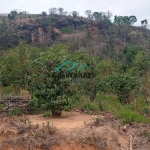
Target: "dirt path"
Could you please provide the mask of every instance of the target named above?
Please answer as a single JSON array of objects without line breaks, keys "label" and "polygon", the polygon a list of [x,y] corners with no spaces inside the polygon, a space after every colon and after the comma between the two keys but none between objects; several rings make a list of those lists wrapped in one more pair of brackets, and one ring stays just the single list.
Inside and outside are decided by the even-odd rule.
[{"label": "dirt path", "polygon": [[[51,145],[51,149],[58,150],[125,150],[129,149],[130,142],[129,141],[129,137],[132,133],[133,137],[133,141],[132,145],[135,150],[150,150],[149,138],[142,135],[143,131],[149,132],[147,126],[140,124],[127,125],[122,125],[120,121],[113,118],[112,114],[106,113],[100,116],[83,114],[79,112],[72,111],[70,112],[63,112],[63,116],[58,118],[50,117],[44,117],[41,115],[31,115],[27,116],[15,117],[15,116],[11,118],[7,117],[0,119],[0,145],[4,146],[3,141],[8,144],[7,147],[0,148],[0,150],[13,150],[10,145],[10,141],[17,143],[14,146],[18,145],[18,140],[23,141],[21,140],[25,140],[34,146],[34,142],[39,146],[45,144],[49,145],[49,143],[54,143]],[[50,134],[49,129],[52,127],[54,127],[56,132],[55,134]],[[126,131],[122,130],[124,126],[126,126]],[[25,123],[20,120],[24,120],[24,119],[28,121]],[[49,128],[46,127],[48,123],[51,127]],[[61,144],[57,145],[57,141],[60,141]],[[25,150],[23,149],[15,149],[18,150]],[[29,149],[24,149],[27,150]]]},{"label": "dirt path", "polygon": [[55,127],[59,130],[60,130],[61,133],[68,134],[72,132],[73,131],[81,129],[85,127],[85,125],[90,123],[94,121],[93,120],[97,117],[93,115],[94,116],[89,115],[85,115],[78,112],[64,112],[62,117],[55,118],[51,117],[44,117],[41,115],[30,115],[29,117],[32,125],[33,123],[34,125],[38,124],[42,127],[44,122],[44,126],[45,125],[49,122],[51,126]]},{"label": "dirt path", "polygon": [[[103,126],[97,127],[91,126],[89,125],[96,121],[96,117],[100,117],[96,115],[90,115],[82,114],[78,112],[74,112],[74,111],[72,112],[68,112],[63,114],[63,116],[58,118],[48,117],[44,117],[41,115],[33,115],[29,116],[30,118],[31,124],[35,124],[34,125],[38,124],[42,127],[44,122],[44,125],[46,125],[48,121],[52,126],[57,128],[60,132],[62,134],[66,137],[71,140],[78,141],[79,139],[83,139],[95,136],[95,139],[98,135],[101,139],[104,139],[101,141],[105,141],[106,139],[110,141],[108,145],[111,146],[115,141],[114,147],[118,144],[122,146],[119,146],[123,148],[127,147],[128,143],[128,141],[123,137],[119,136],[119,135],[114,129],[110,127],[110,125]],[[102,118],[106,118],[104,116],[100,116]]]}]

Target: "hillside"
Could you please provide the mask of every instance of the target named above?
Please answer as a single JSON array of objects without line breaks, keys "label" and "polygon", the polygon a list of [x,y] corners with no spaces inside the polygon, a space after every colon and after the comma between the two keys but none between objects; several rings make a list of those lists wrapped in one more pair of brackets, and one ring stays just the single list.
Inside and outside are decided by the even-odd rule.
[{"label": "hillside", "polygon": [[23,12],[12,11],[6,16],[0,16],[0,149],[4,150],[9,149],[25,149],[29,150],[56,149],[74,149],[122,150],[149,150],[150,144],[150,45],[150,31],[147,27],[147,19],[141,21],[142,27],[137,27],[133,25],[137,20],[136,16],[114,16],[114,21],[111,20],[112,15],[109,11],[105,12],[97,12],[91,13],[90,9],[86,11],[87,17],[80,17],[76,11],[72,11],[70,15],[60,9],[58,14],[55,9],[51,8],[48,16],[44,11],[40,14],[30,14]]},{"label": "hillside", "polygon": [[113,23],[111,22],[109,17],[110,13],[106,12],[108,13],[103,14],[101,18],[97,18],[93,19],[76,16],[58,15],[59,14],[49,15],[38,14],[36,15],[28,14],[24,15],[18,14],[15,19],[10,19],[6,17],[4,18],[1,17],[0,32],[1,32],[0,41],[0,49],[6,49],[19,44],[19,41],[23,40],[27,41],[28,44],[32,45],[42,47],[50,46],[56,43],[62,43],[69,44],[72,51],[79,51],[85,49],[90,50],[92,54],[99,54],[108,57],[115,58],[117,53],[122,50],[126,46],[131,46],[135,45],[148,52],[149,52],[150,46],[149,42],[150,38],[150,31],[144,27],[136,27],[131,24],[126,23],[120,24],[119,22]]}]

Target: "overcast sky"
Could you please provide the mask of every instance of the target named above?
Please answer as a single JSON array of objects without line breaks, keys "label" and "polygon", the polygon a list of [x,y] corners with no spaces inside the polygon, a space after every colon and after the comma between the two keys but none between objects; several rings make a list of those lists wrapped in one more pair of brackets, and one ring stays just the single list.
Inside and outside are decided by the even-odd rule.
[{"label": "overcast sky", "polygon": [[26,11],[30,13],[40,13],[43,11],[49,12],[48,11],[48,9],[54,7],[58,8],[60,7],[64,8],[65,11],[69,12],[74,11],[78,11],[80,16],[85,16],[85,13],[83,13],[87,10],[92,10],[92,12],[98,11],[97,12],[103,11],[107,11],[108,10],[113,13],[113,17],[115,15],[125,15],[127,16],[134,15],[137,17],[138,23],[134,24],[136,25],[140,25],[140,21],[146,19],[147,19],[149,23],[147,24],[150,24],[150,0],[102,0],[104,1],[98,0],[0,0],[0,13],[9,13],[11,10],[16,9],[23,11]]}]

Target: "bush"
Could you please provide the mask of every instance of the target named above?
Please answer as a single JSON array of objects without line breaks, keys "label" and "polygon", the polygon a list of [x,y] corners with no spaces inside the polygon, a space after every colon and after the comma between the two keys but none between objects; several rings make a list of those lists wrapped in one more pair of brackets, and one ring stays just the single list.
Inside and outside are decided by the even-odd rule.
[{"label": "bush", "polygon": [[77,29],[82,31],[83,30],[85,29],[85,25],[81,25],[77,27]]},{"label": "bush", "polygon": [[17,115],[21,115],[22,114],[20,108],[14,108],[8,112],[8,116],[13,117],[11,116]]},{"label": "bush", "polygon": [[131,75],[121,74],[118,74],[110,76],[110,78],[108,79],[112,88],[113,89],[115,94],[117,94],[118,98],[119,101],[123,104],[128,104],[130,103],[129,99],[130,95],[135,88],[137,87],[138,83],[138,82],[137,78]]},{"label": "bush", "polygon": [[[67,51],[67,46],[60,44],[52,47],[45,52],[40,53],[38,58],[30,62],[28,69],[29,71],[28,80],[30,85],[29,88],[30,92],[33,93],[34,99],[30,102],[30,106],[35,106],[47,111],[47,110],[51,110],[52,115],[61,115],[61,111],[65,109],[66,109],[66,107],[70,105],[72,99],[70,97],[72,96],[72,92],[69,88],[70,84],[70,80],[71,79],[67,78],[64,79],[59,76],[59,72],[55,72],[55,67],[57,67],[62,62],[66,61],[69,56],[68,52]],[[64,74],[67,70],[64,68],[62,71]],[[54,73],[54,75],[51,74]]]},{"label": "bush", "polygon": [[65,34],[69,34],[73,33],[73,29],[65,27],[64,26],[61,30],[62,33]]}]

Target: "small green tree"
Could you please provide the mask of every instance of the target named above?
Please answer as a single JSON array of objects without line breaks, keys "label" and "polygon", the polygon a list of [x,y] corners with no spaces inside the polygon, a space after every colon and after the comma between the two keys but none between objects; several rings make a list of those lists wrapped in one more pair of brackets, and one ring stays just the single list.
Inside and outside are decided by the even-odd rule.
[{"label": "small green tree", "polygon": [[[37,104],[39,108],[41,108],[45,110],[51,110],[53,116],[54,115],[61,115],[61,111],[66,108],[70,104],[72,92],[69,88],[70,84],[70,79],[64,77],[63,79],[60,75],[60,72],[55,72],[55,68],[63,62],[69,59],[69,54],[67,51],[68,47],[64,45],[60,44],[59,44],[50,48],[45,52],[40,53],[38,58],[32,61],[31,62],[28,68],[29,70],[28,80],[29,82],[29,90],[33,93],[31,94],[38,98]],[[64,67],[61,71],[62,74],[66,74],[68,72],[67,71]]]},{"label": "small green tree", "polygon": [[15,19],[18,14],[18,12],[14,10],[15,11],[11,11],[8,15],[8,18],[11,20],[15,20]]},{"label": "small green tree", "polygon": [[145,20],[143,20],[141,21],[142,27],[145,27],[146,29],[148,22],[146,18]]},{"label": "small green tree", "polygon": [[122,64],[114,62],[113,61],[108,59],[99,61],[99,58],[93,57],[93,59],[92,60],[90,56],[89,58],[90,60],[87,61],[87,63],[91,68],[91,73],[94,75],[90,78],[85,80],[84,79],[80,86],[80,91],[84,94],[89,96],[90,100],[90,101],[94,101],[98,92],[104,92],[109,93],[109,89],[110,90],[107,84],[107,79],[108,79],[110,75],[116,74],[120,69]]},{"label": "small green tree", "polygon": [[121,61],[123,66],[123,70],[125,71],[131,67],[135,58],[135,57],[140,51],[140,49],[138,47],[134,46],[128,46],[130,47],[125,47],[121,53],[119,55],[121,56],[120,61]]},{"label": "small green tree", "polygon": [[123,74],[118,74],[110,76],[108,80],[115,94],[117,94],[118,98],[119,101],[123,104],[130,104],[130,95],[135,88],[137,87],[138,83],[138,82],[137,78],[133,76],[128,74],[125,74],[121,73]]},{"label": "small green tree", "polygon": [[145,52],[142,51],[140,52],[136,55],[134,60],[133,63],[133,67],[130,69],[133,74],[133,75],[137,76],[140,82],[139,91],[145,96],[147,104],[148,102],[149,104],[150,98],[150,56]]},{"label": "small green tree", "polygon": [[41,12],[42,17],[48,16],[47,15],[47,14],[44,10],[43,12]]}]

